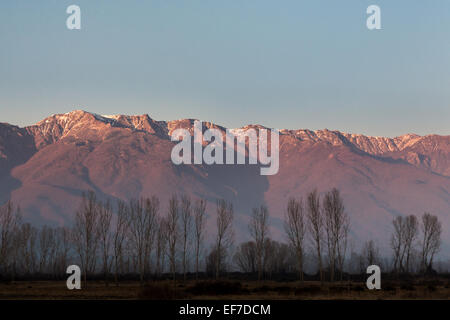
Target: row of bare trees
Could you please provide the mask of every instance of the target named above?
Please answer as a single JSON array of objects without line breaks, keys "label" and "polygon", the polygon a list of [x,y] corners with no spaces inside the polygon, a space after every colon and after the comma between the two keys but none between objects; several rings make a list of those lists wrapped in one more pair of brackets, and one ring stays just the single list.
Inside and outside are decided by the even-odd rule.
[{"label": "row of bare trees", "polygon": [[165,271],[166,261],[168,261],[169,270],[174,279],[180,263],[184,279],[188,270],[188,256],[193,246],[195,257],[195,270],[198,275],[206,230],[206,201],[198,198],[193,204],[188,196],[182,195],[179,199],[175,194],[170,198],[167,214],[160,214],[160,200],[155,196],[147,198],[133,199],[128,202],[118,201],[115,216],[109,202],[98,201],[94,192],[89,192],[83,196],[82,206],[76,215],[73,240],[75,251],[79,258],[85,279],[96,271],[96,263],[100,262],[105,280],[113,268],[116,283],[120,274],[132,272],[137,272],[142,283],[148,275],[153,274],[159,276]]},{"label": "row of bare trees", "polygon": [[288,203],[285,227],[289,242],[295,250],[298,263],[298,270],[300,275],[300,279],[303,280],[303,274],[304,254],[306,250],[305,240],[309,239],[313,251],[317,262],[317,267],[321,281],[324,281],[324,263],[323,258],[327,256],[327,268],[330,275],[330,281],[335,281],[335,273],[339,270],[341,279],[342,279],[347,249],[350,222],[343,203],[339,190],[334,188],[329,191],[321,198],[317,190],[310,192],[306,198],[306,203],[301,199],[297,200],[291,198]]},{"label": "row of bare trees", "polygon": [[19,208],[15,208],[11,202],[9,202],[0,208],[0,276],[7,274],[11,275],[13,279],[18,275],[51,274],[55,275],[64,273],[69,261],[71,242],[71,233],[69,229],[64,227],[53,228],[46,226],[38,228],[28,223],[23,223]]},{"label": "row of bare trees", "polygon": [[[321,281],[325,280],[325,273],[329,275],[329,281],[335,281],[337,271],[342,281],[345,268],[349,271],[353,267],[345,264],[348,255],[350,224],[339,190],[334,188],[326,193],[321,197],[317,189],[306,195],[306,200],[292,198],[288,200],[284,222],[287,244],[279,244],[269,238],[268,224],[269,214],[267,207],[263,206],[253,209],[249,224],[249,231],[252,241],[241,244],[238,248],[234,258],[235,263],[242,272],[257,272],[259,280],[265,274],[271,274],[273,270],[291,272],[295,269],[299,275],[299,279],[303,280],[304,272],[305,256],[308,251],[316,262],[316,269]],[[442,225],[436,216],[426,213],[422,216],[420,224],[416,217],[412,215],[406,217],[398,216],[393,221],[394,230],[392,236],[391,244],[394,254],[392,260],[382,259],[376,241],[370,240],[362,245],[361,255],[352,251],[349,263],[356,264],[358,272],[365,273],[367,266],[375,264],[383,265],[383,270],[394,270],[397,274],[415,271],[423,273],[432,271],[433,261],[440,248],[441,242]],[[280,264],[274,270],[272,262],[275,256]],[[413,262],[419,266],[412,269]],[[294,264],[291,257],[295,257]]]},{"label": "row of bare trees", "polygon": [[[303,281],[304,273],[305,254],[311,248],[317,262],[317,269],[321,280],[324,281],[324,257],[327,257],[327,269],[330,275],[330,280],[334,281],[336,271],[339,270],[342,279],[346,254],[350,223],[344,207],[342,197],[336,188],[326,192],[322,198],[316,189],[307,195],[306,200],[292,198],[288,199],[284,225],[287,240],[287,244],[279,244],[269,239],[268,225],[269,213],[266,205],[253,209],[249,224],[249,233],[253,241],[240,245],[234,259],[241,270],[246,272],[255,268],[259,279],[267,272],[271,273],[273,269],[268,269],[268,266],[274,267],[272,262],[273,257],[278,257],[278,270],[296,270]],[[280,256],[281,253],[295,257],[294,269],[292,267],[292,259]],[[291,266],[283,265],[283,263],[291,263]]]},{"label": "row of bare trees", "polygon": [[[64,276],[67,265],[74,263],[81,267],[85,283],[89,276],[102,274],[106,284],[112,276],[117,284],[122,275],[137,274],[141,282],[154,276],[159,277],[163,274],[170,274],[173,279],[180,273],[185,281],[189,272],[194,272],[197,279],[200,272],[205,271],[216,278],[236,267],[241,271],[255,273],[260,280],[273,274],[298,272],[299,280],[303,280],[306,257],[310,266],[313,261],[320,281],[342,279],[348,254],[350,223],[341,195],[336,188],[322,194],[315,190],[307,194],[305,198],[288,198],[284,222],[286,244],[270,239],[269,224],[269,209],[263,205],[252,210],[248,226],[250,240],[234,247],[234,212],[232,204],[224,200],[217,200],[215,210],[215,224],[211,222],[207,233],[208,208],[206,200],[174,195],[169,199],[167,211],[161,211],[158,197],[134,199],[127,202],[119,200],[116,204],[99,200],[94,192],[90,191],[84,194],[72,228],[61,227],[53,228],[46,226],[38,228],[22,221],[19,209],[10,202],[0,208],[0,274],[23,275],[47,275]],[[393,251],[392,268],[399,273],[412,271],[413,262],[420,259],[420,270],[430,270],[441,243],[441,225],[436,216],[425,213],[420,222],[415,216],[397,217],[393,222],[394,230],[391,241]],[[374,241],[364,243],[361,254],[350,253],[349,263],[359,259],[362,271],[365,265],[380,263],[379,249]]]},{"label": "row of bare trees", "polygon": [[[120,275],[133,273],[137,274],[142,282],[151,275],[159,276],[167,270],[175,278],[180,271],[186,280],[186,274],[194,269],[197,279],[203,264],[206,247],[207,202],[204,198],[193,201],[186,194],[179,197],[173,195],[170,199],[166,214],[160,212],[160,203],[157,197],[133,199],[128,202],[119,200],[114,207],[109,200],[104,201],[99,200],[93,190],[83,194],[80,207],[76,213],[72,228],[53,228],[46,226],[38,228],[22,222],[19,208],[15,208],[11,202],[0,208],[0,274],[43,275],[54,274],[60,276],[65,275],[65,268],[71,263],[78,264],[81,268],[85,284],[89,276],[103,274],[106,284],[112,273],[117,284]],[[223,200],[218,200],[216,207],[216,231],[211,253],[219,253],[214,260],[214,274],[216,278],[227,268],[221,267],[227,264],[227,257],[233,244],[234,235],[233,222],[234,214],[232,204]]]},{"label": "row of bare trees", "polygon": [[390,246],[392,250],[392,259],[382,258],[377,243],[373,240],[369,240],[365,242],[359,255],[354,253],[354,260],[359,260],[360,268],[361,273],[366,266],[375,264],[383,267],[384,270],[393,270],[397,275],[410,273],[429,274],[434,273],[434,260],[441,247],[442,224],[437,217],[426,212],[419,218],[413,215],[405,216],[398,216],[392,220],[392,233],[390,241]]},{"label": "row of bare trees", "polygon": [[191,209],[189,197],[182,196],[180,201],[176,196],[171,197],[168,215],[160,215],[158,198],[154,197],[149,198],[133,199],[128,202],[118,201],[115,208],[107,201],[100,201],[93,191],[83,194],[82,201],[71,228],[61,227],[53,228],[46,226],[37,228],[27,223],[23,223],[19,208],[15,208],[10,201],[0,208],[0,275],[64,275],[67,267],[70,263],[78,264],[82,270],[84,281],[91,275],[101,272],[106,280],[113,272],[116,283],[120,274],[137,273],[141,281],[151,273],[159,275],[164,272],[166,256],[170,262],[170,269],[174,275],[178,264],[179,239],[183,240],[182,247],[182,256],[183,274],[187,269],[187,255],[191,238],[191,221],[195,230],[192,234],[192,239],[195,243],[196,272],[199,272],[201,255],[204,243],[206,226],[206,201],[202,199],[197,200]]},{"label": "row of bare trees", "polygon": [[442,225],[437,216],[432,215],[426,212],[422,216],[420,220],[414,215],[410,215],[406,217],[398,216],[393,221],[393,233],[391,239],[391,247],[393,251],[393,268],[398,273],[408,273],[413,271],[413,260],[417,260],[419,267],[419,271],[424,273],[432,271],[434,259],[441,246],[441,241]]}]

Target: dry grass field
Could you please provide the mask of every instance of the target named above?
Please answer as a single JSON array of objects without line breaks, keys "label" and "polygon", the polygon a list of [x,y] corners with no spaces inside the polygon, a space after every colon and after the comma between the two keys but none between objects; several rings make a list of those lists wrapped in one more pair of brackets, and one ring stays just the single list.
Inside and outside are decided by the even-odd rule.
[{"label": "dry grass field", "polygon": [[382,283],[382,290],[368,290],[364,283],[352,282],[342,282],[326,283],[322,285],[317,281],[295,282],[287,282],[263,281],[259,283],[255,281],[198,281],[177,282],[167,281],[149,282],[143,286],[136,282],[121,282],[119,286],[112,284],[106,285],[99,281],[89,282],[87,287],[80,290],[68,290],[64,281],[22,281],[6,283],[0,283],[0,299],[12,299],[16,300],[31,299],[74,299],[91,300],[100,299],[104,300],[131,299],[167,300],[178,299],[212,299],[279,300],[335,300],[371,300],[375,299],[388,300],[420,299],[435,300],[450,300],[450,284],[447,280],[435,281],[414,281],[414,283],[403,283],[392,281]]}]

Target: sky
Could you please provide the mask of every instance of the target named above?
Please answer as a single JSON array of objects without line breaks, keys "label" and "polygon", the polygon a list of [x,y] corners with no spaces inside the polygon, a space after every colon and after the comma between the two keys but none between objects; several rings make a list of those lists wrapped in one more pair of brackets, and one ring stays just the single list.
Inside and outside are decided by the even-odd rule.
[{"label": "sky", "polygon": [[[124,0],[1,0],[0,5],[0,121],[23,126],[35,123],[50,115],[80,109],[101,114],[147,114],[158,120],[193,118],[217,123],[232,128],[255,123],[278,129],[328,129],[377,136],[396,136],[408,133],[450,135],[450,1],[388,0],[280,0],[162,0],[158,1]],[[81,7],[81,30],[67,30],[66,25],[66,8],[73,3]],[[366,9],[371,3],[381,7],[381,30],[368,30],[366,26]]]}]

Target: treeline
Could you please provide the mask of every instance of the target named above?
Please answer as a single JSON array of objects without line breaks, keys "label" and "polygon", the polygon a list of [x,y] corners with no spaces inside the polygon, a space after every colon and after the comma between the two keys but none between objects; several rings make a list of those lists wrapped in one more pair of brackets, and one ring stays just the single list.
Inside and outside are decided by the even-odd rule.
[{"label": "treeline", "polygon": [[[411,215],[404,217],[398,216],[392,220],[392,228],[393,230],[390,241],[390,245],[393,254],[390,263],[390,269],[397,274],[412,273],[432,274],[436,272],[433,268],[434,260],[441,247],[442,225],[437,216],[432,215],[426,212],[419,219],[415,215]],[[362,252],[367,264],[382,264],[378,248],[373,240],[365,242]]]},{"label": "treeline", "polygon": [[81,203],[71,227],[36,227],[22,221],[20,210],[10,202],[0,208],[0,277],[13,279],[17,277],[56,278],[66,277],[66,267],[71,264],[77,264],[81,268],[85,283],[89,277],[101,277],[107,282],[113,280],[117,283],[129,275],[137,275],[141,281],[164,277],[176,278],[199,277],[219,278],[228,272],[238,270],[244,273],[255,274],[259,280],[271,278],[275,275],[296,273],[300,280],[304,280],[305,270],[322,281],[343,280],[346,273],[353,272],[365,273],[367,266],[377,264],[396,273],[429,272],[433,269],[433,261],[440,247],[442,226],[436,216],[426,213],[419,220],[415,216],[397,217],[393,220],[391,244],[393,254],[391,259],[381,259],[376,242],[370,240],[363,245],[360,253],[355,252],[349,241],[350,221],[345,209],[342,197],[337,189],[332,189],[321,196],[317,190],[312,191],[303,199],[289,198],[284,215],[284,242],[278,242],[270,238],[268,208],[263,205],[252,210],[248,225],[249,241],[234,246],[234,212],[232,204],[222,199],[217,201],[213,210],[208,210],[206,199],[192,199],[186,195],[174,195],[170,198],[166,212],[161,212],[159,199],[155,196],[114,203],[99,200],[94,192],[90,191],[83,194]]}]

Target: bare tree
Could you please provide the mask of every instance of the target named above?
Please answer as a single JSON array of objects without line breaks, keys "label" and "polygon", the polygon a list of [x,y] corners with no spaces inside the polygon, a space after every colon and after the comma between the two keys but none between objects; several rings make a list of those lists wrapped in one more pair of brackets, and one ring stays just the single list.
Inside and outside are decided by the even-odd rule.
[{"label": "bare tree", "polygon": [[337,253],[338,263],[340,274],[340,278],[341,282],[343,279],[345,260],[347,255],[348,237],[350,228],[350,224],[348,216],[344,213],[344,216],[342,222],[341,220],[342,226],[340,230],[338,230],[338,238]]},{"label": "bare tree", "polygon": [[[289,272],[298,271],[296,254],[293,248],[287,244],[278,242],[266,237],[264,243],[264,262],[263,262],[266,275],[269,279],[271,278],[273,273],[281,274]],[[249,241],[240,244],[237,249],[233,257],[233,261],[236,266],[241,272],[250,273],[255,273],[257,270],[257,260],[256,245],[254,241]]]},{"label": "bare tree", "polygon": [[117,203],[117,212],[114,229],[113,236],[114,265],[114,274],[116,286],[118,286],[118,280],[119,270],[123,273],[123,257],[125,241],[128,235],[129,226],[130,222],[129,215],[129,210],[125,202],[119,200]]},{"label": "bare tree", "polygon": [[13,282],[16,276],[20,271],[21,259],[22,259],[21,255],[20,232],[22,224],[22,220],[19,207],[16,216],[16,223],[15,223],[12,235],[11,257],[10,266],[10,270],[12,278],[11,278]]},{"label": "bare tree", "polygon": [[312,240],[315,252],[317,257],[318,269],[321,281],[323,281],[322,251],[322,245],[324,234],[324,224],[322,211],[320,205],[320,197],[316,189],[308,194],[307,201],[307,208],[308,228],[310,236]]},{"label": "bare tree", "polygon": [[[211,277],[217,277],[217,273],[222,274],[227,270],[226,260],[226,256],[227,254],[223,248],[221,249],[220,254],[217,250],[217,246],[215,244],[211,249],[205,260],[206,269],[206,273]],[[219,269],[219,272],[217,272],[217,269]]]},{"label": "bare tree", "polygon": [[129,202],[130,224],[129,227],[129,243],[132,255],[135,260],[135,266],[139,274],[141,285],[143,284],[144,280],[144,272],[145,240],[145,231],[147,223],[147,217],[144,211],[144,201],[141,197],[140,199],[131,199]]},{"label": "bare tree", "polygon": [[187,257],[189,244],[189,240],[191,228],[192,220],[192,216],[191,199],[186,195],[182,195],[181,200],[181,226],[183,246],[182,257],[183,276],[183,280],[186,281],[187,261]]},{"label": "bare tree", "polygon": [[8,268],[11,261],[13,251],[14,239],[14,232],[19,226],[21,221],[20,214],[20,209],[18,208],[14,211],[14,206],[12,202],[8,201],[4,206],[0,207],[0,270],[3,274],[8,272]]},{"label": "bare tree", "polygon": [[324,198],[323,203],[325,223],[326,242],[327,244],[330,274],[330,280],[334,281],[336,267],[339,266],[342,279],[343,270],[341,269],[344,265],[349,227],[349,220],[344,208],[343,201],[338,190],[334,187],[331,191],[327,192]]},{"label": "bare tree", "polygon": [[405,227],[404,234],[404,242],[406,258],[405,265],[405,271],[410,272],[411,257],[414,249],[414,244],[416,239],[418,235],[419,225],[418,220],[415,215],[410,215],[406,217],[405,222],[404,229]]},{"label": "bare tree", "polygon": [[398,216],[392,221],[393,227],[393,231],[390,244],[393,251],[394,269],[397,273],[402,271],[403,267],[403,261],[404,243],[405,233],[404,220],[402,216]]},{"label": "bare tree", "polygon": [[248,241],[239,245],[233,258],[234,262],[239,269],[243,272],[248,273],[255,273],[257,269],[257,254],[256,243],[253,241]]},{"label": "bare tree", "polygon": [[265,243],[265,257],[264,262],[266,266],[265,266],[270,278],[272,273],[276,273],[280,274],[294,271],[298,268],[295,267],[298,262],[297,261],[295,252],[293,252],[293,248],[287,244],[274,241],[269,238],[266,238]]},{"label": "bare tree", "polygon": [[249,229],[250,235],[254,241],[256,245],[257,271],[258,269],[258,280],[261,280],[263,273],[263,266],[264,246],[265,240],[268,235],[268,219],[269,215],[267,207],[261,204],[260,208],[254,208],[252,214],[251,219],[249,225]]},{"label": "bare tree", "polygon": [[215,245],[216,267],[216,279],[218,279],[220,275],[221,267],[224,262],[223,260],[226,259],[228,249],[232,246],[233,242],[234,235],[233,226],[233,219],[234,213],[232,203],[228,203],[222,199],[217,201],[217,233]]},{"label": "bare tree", "polygon": [[167,243],[167,229],[168,231],[167,224],[167,220],[164,218],[159,218],[158,222],[158,226],[156,246],[156,276],[159,277],[164,270],[165,263],[165,259]]},{"label": "bare tree", "polygon": [[195,261],[196,279],[198,279],[199,267],[199,262],[200,254],[205,235],[205,230],[207,218],[206,213],[206,201],[203,199],[197,199],[194,209],[194,228],[195,256]]},{"label": "bare tree", "polygon": [[176,195],[173,195],[169,201],[169,209],[167,219],[167,227],[168,253],[169,257],[170,269],[174,282],[176,275],[176,265],[177,261],[176,256],[176,249],[179,233],[178,221],[179,219],[179,210],[178,199]]},{"label": "bare tree", "polygon": [[23,263],[22,267],[25,273],[30,275],[36,272],[37,266],[36,248],[38,235],[38,230],[34,227],[28,223],[25,223],[20,226],[20,231],[18,235],[20,239],[20,251],[21,249],[20,255],[23,259]]},{"label": "bare tree", "polygon": [[110,258],[111,236],[111,230],[112,210],[110,202],[107,201],[103,204],[99,204],[99,212],[98,231],[100,240],[100,244],[102,256],[103,270],[105,285],[108,286],[108,275],[110,271]]},{"label": "bare tree", "polygon": [[146,275],[151,273],[151,259],[150,259],[152,251],[155,245],[155,238],[157,233],[158,225],[158,214],[160,205],[159,200],[155,195],[150,198],[145,199],[145,213],[147,216],[147,226],[145,236],[145,257],[144,261],[145,271]]},{"label": "bare tree", "polygon": [[131,200],[129,205],[130,215],[130,223],[129,227],[130,235],[130,239],[140,278],[141,285],[143,284],[146,271],[146,267],[148,263],[147,259],[150,255],[153,242],[157,216],[157,212],[159,208],[159,201],[156,197],[148,198],[147,199]]},{"label": "bare tree", "polygon": [[433,259],[435,255],[439,250],[441,245],[441,241],[442,225],[437,216],[432,215],[427,212],[423,214],[421,228],[423,236],[422,241],[421,263],[423,272],[427,272],[432,270]]},{"label": "bare tree", "polygon": [[303,268],[304,244],[303,244],[306,232],[306,226],[304,216],[304,208],[303,203],[301,199],[297,201],[297,200],[291,197],[288,201],[286,216],[285,221],[285,230],[290,244],[294,249],[296,254],[299,276],[301,281],[303,281]]},{"label": "bare tree", "polygon": [[87,276],[95,271],[96,266],[99,236],[98,230],[99,216],[99,208],[96,196],[93,191],[88,191],[87,194],[83,192],[81,207],[77,212],[75,218],[75,223],[72,235],[72,239],[74,243],[76,251],[80,259],[84,280],[84,286],[87,287]]},{"label": "bare tree", "polygon": [[54,246],[55,237],[53,229],[47,226],[43,226],[39,233],[39,273],[45,273],[48,265],[51,265],[50,258],[51,260],[52,253],[51,251]]},{"label": "bare tree", "polygon": [[71,239],[70,229],[66,227],[59,227],[55,229],[55,243],[56,247],[55,249],[54,274],[60,277],[66,274],[66,269],[68,265],[68,261],[70,257],[71,249]]}]

